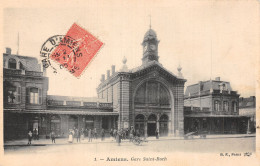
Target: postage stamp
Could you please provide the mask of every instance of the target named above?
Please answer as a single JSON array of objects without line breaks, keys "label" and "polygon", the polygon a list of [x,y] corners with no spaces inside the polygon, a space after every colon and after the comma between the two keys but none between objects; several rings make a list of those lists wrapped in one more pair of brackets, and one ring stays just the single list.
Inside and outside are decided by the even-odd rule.
[{"label": "postage stamp", "polygon": [[76,77],[79,77],[103,45],[103,43],[90,33],[75,23],[74,23],[68,31],[65,36],[61,35],[57,35],[50,38],[45,42],[41,50],[41,56],[46,58],[41,61],[46,65],[43,66],[47,67],[52,66],[53,69],[56,70],[51,63],[50,59],[59,64],[60,68],[65,68]]}]

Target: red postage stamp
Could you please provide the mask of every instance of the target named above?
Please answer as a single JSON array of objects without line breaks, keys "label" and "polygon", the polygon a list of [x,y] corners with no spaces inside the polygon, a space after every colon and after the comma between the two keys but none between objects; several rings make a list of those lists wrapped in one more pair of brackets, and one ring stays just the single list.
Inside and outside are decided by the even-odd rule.
[{"label": "red postage stamp", "polygon": [[59,63],[61,67],[67,68],[74,76],[79,77],[100,49],[102,47],[103,43],[94,36],[84,29],[75,23],[74,23],[67,33],[60,42],[58,46],[53,51],[50,56],[51,59]]}]

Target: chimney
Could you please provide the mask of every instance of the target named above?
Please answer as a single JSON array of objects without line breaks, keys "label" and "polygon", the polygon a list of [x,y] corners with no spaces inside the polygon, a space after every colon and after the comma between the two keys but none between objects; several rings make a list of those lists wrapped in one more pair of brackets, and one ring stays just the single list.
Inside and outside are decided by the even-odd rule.
[{"label": "chimney", "polygon": [[112,70],[110,71],[112,71],[111,75],[114,75],[115,73],[115,65],[113,65],[111,66]]},{"label": "chimney", "polygon": [[105,74],[102,74],[101,81],[102,82],[106,81],[105,80]]},{"label": "chimney", "polygon": [[107,79],[111,78],[110,77],[110,70],[107,70]]},{"label": "chimney", "polygon": [[6,48],[6,54],[9,54],[10,56],[11,52],[11,48],[7,47]]},{"label": "chimney", "polygon": [[215,79],[216,81],[220,81],[220,77],[216,77]]}]

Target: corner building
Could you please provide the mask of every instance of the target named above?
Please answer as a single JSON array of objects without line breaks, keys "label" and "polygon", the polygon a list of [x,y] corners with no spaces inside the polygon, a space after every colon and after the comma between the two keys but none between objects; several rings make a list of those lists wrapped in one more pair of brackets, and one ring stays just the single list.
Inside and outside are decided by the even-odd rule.
[{"label": "corner building", "polygon": [[129,128],[132,126],[140,131],[141,135],[146,136],[151,136],[155,135],[155,131],[158,127],[161,136],[173,135],[178,136],[183,135],[184,131],[184,118],[183,114],[184,102],[184,85],[186,80],[182,78],[181,68],[178,68],[179,72],[178,76],[177,76],[170,72],[161,65],[158,60],[159,59],[158,52],[158,46],[159,42],[155,30],[149,29],[146,33],[142,42],[143,52],[142,65],[133,69],[128,69],[126,65],[127,59],[123,58],[123,67],[116,73],[113,65],[110,77],[110,70],[107,71],[107,75],[105,80],[105,75],[102,75],[101,82],[97,88],[98,98],[104,100],[109,103],[112,103],[113,108],[113,112],[118,112],[118,128]]}]

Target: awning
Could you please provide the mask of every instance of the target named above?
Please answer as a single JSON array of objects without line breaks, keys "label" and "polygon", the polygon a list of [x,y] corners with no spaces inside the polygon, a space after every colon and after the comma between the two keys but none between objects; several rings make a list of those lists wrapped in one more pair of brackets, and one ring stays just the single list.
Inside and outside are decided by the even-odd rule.
[{"label": "awning", "polygon": [[76,110],[71,111],[59,110],[22,110],[8,109],[4,109],[4,110],[7,114],[8,112],[11,113],[28,113],[45,114],[58,114],[75,115],[115,115],[115,116],[120,114],[117,112],[109,112],[93,111],[84,111],[80,110],[74,111]]}]

